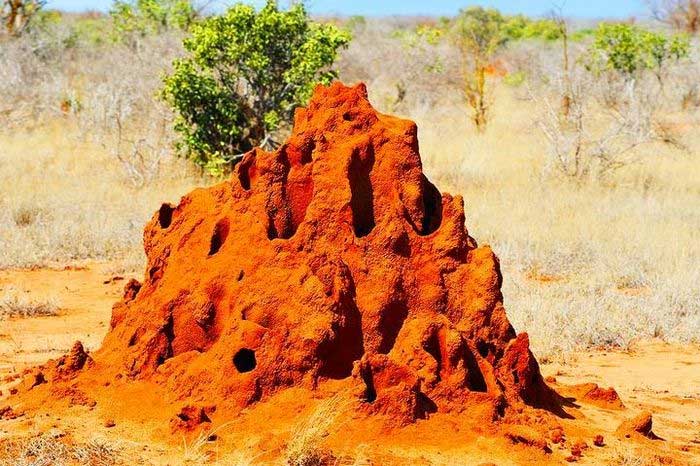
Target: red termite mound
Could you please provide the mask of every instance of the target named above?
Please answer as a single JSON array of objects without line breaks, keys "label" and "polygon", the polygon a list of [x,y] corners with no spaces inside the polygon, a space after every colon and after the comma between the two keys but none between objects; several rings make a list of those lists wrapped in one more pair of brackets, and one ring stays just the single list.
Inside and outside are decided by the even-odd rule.
[{"label": "red termite mound", "polygon": [[[517,335],[507,319],[502,300],[499,263],[489,246],[478,247],[465,228],[463,198],[441,193],[423,174],[415,123],[378,113],[369,103],[364,85],[346,87],[338,83],[316,90],[307,108],[297,109],[291,138],[274,153],[257,149],[244,156],[229,181],[185,195],[177,206],[164,204],[145,228],[144,244],[148,262],[143,283],[129,282],[123,300],[115,305],[109,331],[100,349],[86,359],[80,347],[58,366],[62,371],[46,370],[42,377],[50,383],[68,379],[78,388],[82,374],[90,373],[89,380],[147,380],[165,388],[173,400],[237,411],[291,385],[313,389],[327,379],[345,379],[369,413],[384,413],[404,423],[436,411],[457,412],[478,407],[496,420],[511,408],[555,406],[557,395],[545,385],[525,334]],[[76,375],[65,376],[70,367]]]}]

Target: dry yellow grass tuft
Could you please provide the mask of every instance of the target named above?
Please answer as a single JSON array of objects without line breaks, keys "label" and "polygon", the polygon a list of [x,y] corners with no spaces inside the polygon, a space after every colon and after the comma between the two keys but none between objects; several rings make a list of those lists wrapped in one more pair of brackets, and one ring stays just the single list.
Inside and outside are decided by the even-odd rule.
[{"label": "dry yellow grass tuft", "polygon": [[121,458],[118,448],[102,439],[96,438],[82,444],[77,444],[66,440],[63,433],[52,435],[49,433],[28,437],[13,440],[6,440],[0,443],[0,466],[67,466],[76,464],[90,466],[114,466],[128,464]]},{"label": "dry yellow grass tuft", "polygon": [[13,318],[17,317],[22,318],[48,316],[55,316],[58,312],[59,306],[55,299],[50,298],[45,300],[37,301],[30,299],[27,294],[13,288],[10,288],[0,292],[0,321],[4,318]]},{"label": "dry yellow grass tuft", "polygon": [[288,466],[320,466],[333,463],[334,459],[332,452],[323,447],[323,442],[338,419],[349,406],[349,402],[337,395],[320,402],[308,418],[299,423],[292,433],[285,452],[285,461]]}]

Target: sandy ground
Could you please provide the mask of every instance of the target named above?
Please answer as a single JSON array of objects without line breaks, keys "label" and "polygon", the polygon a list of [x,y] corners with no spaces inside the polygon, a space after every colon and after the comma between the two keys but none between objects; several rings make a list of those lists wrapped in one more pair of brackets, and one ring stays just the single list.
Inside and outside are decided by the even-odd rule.
[{"label": "sandy ground", "polygon": [[[594,351],[569,355],[561,362],[542,364],[543,372],[561,394],[570,398],[572,406],[566,410],[576,419],[561,421],[569,438],[563,446],[553,445],[551,453],[545,454],[530,446],[460,432],[451,419],[437,415],[408,428],[403,433],[387,435],[380,427],[369,426],[361,442],[349,441],[342,425],[326,439],[330,447],[360,464],[562,464],[571,459],[571,448],[576,442],[588,445],[577,460],[578,464],[644,465],[649,464],[700,464],[700,346],[672,345],[656,341],[638,342],[626,351]],[[282,427],[291,425],[311,407],[298,405],[293,390],[256,409],[255,424],[244,417],[220,432],[215,442],[199,444],[193,438],[184,443],[180,437],[168,442],[154,440],[152,433],[158,431],[160,440],[167,431],[158,421],[133,423],[119,421],[116,426],[105,426],[105,416],[113,415],[118,409],[75,407],[62,413],[43,413],[0,421],[0,444],[8,439],[45,432],[59,432],[56,436],[78,442],[100,436],[115,445],[127,464],[183,464],[189,458],[193,464],[225,458],[228,450],[266,464],[280,455],[290,431]],[[32,300],[55,299],[61,307],[58,316],[0,320],[0,409],[18,374],[25,368],[64,354],[76,340],[82,341],[88,350],[96,350],[107,330],[112,306],[130,276],[115,276],[109,263],[93,263],[81,268],[0,271],[0,292],[9,288],[25,291]],[[644,411],[653,413],[653,430],[660,440],[628,439],[614,433],[621,422]],[[614,387],[625,406],[623,410],[583,400],[581,389],[571,386],[583,383],[595,383],[602,387]],[[287,419],[280,419],[274,406],[287,405]],[[266,432],[259,431],[260,419],[267,419],[273,428]],[[604,447],[593,446],[593,438],[598,434],[604,437]],[[246,428],[254,425],[259,426],[254,433]],[[247,464],[229,460],[221,464]]]}]

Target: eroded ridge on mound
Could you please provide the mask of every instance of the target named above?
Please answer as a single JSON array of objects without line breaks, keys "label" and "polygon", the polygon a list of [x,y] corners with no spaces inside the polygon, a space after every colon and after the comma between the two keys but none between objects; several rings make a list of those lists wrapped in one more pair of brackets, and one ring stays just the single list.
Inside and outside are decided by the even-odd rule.
[{"label": "eroded ridge on mound", "polygon": [[[274,153],[256,149],[245,156],[229,181],[185,195],[177,206],[163,205],[144,230],[144,245],[148,260],[144,283],[129,282],[122,301],[114,306],[110,329],[101,347],[79,371],[99,380],[151,381],[165,387],[174,400],[234,410],[248,406],[287,386],[314,388],[326,379],[344,379],[370,413],[386,413],[406,423],[435,411],[458,412],[477,407],[495,420],[511,407],[550,406],[555,395],[544,383],[525,334],[516,335],[503,309],[499,263],[489,246],[478,247],[466,230],[462,197],[441,193],[423,174],[415,123],[377,113],[369,103],[364,85],[349,87],[338,84],[317,88],[307,108],[297,109],[292,137]],[[80,373],[72,383],[80,385]]]}]

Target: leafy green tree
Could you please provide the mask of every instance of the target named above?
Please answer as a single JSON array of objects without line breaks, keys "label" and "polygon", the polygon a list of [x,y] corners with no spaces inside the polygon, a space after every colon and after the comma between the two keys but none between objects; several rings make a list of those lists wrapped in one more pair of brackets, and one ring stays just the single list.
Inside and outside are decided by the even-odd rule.
[{"label": "leafy green tree", "polygon": [[471,7],[461,11],[453,23],[452,30],[453,37],[458,45],[464,59],[465,70],[464,74],[466,99],[473,111],[472,119],[476,127],[480,131],[484,130],[487,123],[489,105],[487,93],[487,72],[492,56],[510,40],[505,29],[506,19],[497,9],[485,9],[481,7]]},{"label": "leafy green tree", "polygon": [[275,1],[270,0],[260,11],[248,5],[238,3],[221,16],[212,17],[193,26],[191,37],[183,41],[188,57],[175,61],[173,73],[164,78],[163,98],[174,108],[177,115],[175,129],[181,137],[179,147],[184,155],[213,173],[219,173],[235,164],[242,154],[259,145],[274,148],[273,133],[292,118],[294,109],[307,101],[317,83],[329,83],[338,75],[331,68],[336,58],[338,50],[350,41],[350,35],[332,25],[312,22],[301,2],[284,11],[278,8]]},{"label": "leafy green tree", "polygon": [[188,30],[197,18],[197,12],[191,0],[116,0],[110,12],[114,22],[115,29],[119,37],[123,39],[132,39],[152,34],[156,34],[175,29]]},{"label": "leafy green tree", "polygon": [[595,32],[594,40],[589,49],[586,65],[589,70],[598,73],[605,71],[611,71],[619,73],[628,81],[634,81],[642,71],[649,70],[656,72],[660,79],[660,73],[664,66],[669,62],[687,57],[691,51],[688,37],[677,35],[669,37],[661,33],[650,31],[628,24],[618,24],[602,23]]}]

